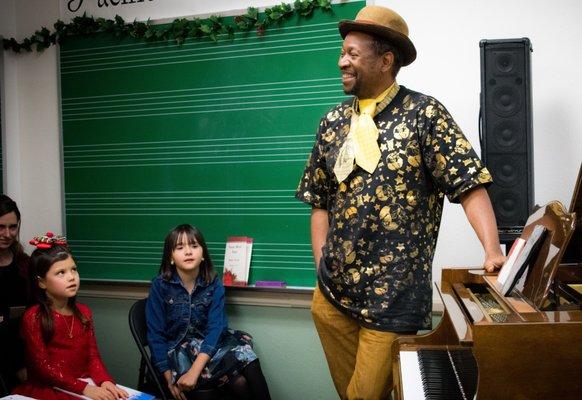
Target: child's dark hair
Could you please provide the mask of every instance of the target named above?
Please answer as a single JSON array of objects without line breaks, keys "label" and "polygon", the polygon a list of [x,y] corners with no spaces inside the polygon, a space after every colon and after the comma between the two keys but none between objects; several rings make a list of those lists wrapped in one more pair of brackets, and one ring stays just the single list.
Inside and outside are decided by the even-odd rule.
[{"label": "child's dark hair", "polygon": [[[47,273],[55,262],[63,261],[72,256],[71,252],[66,246],[55,245],[47,249],[35,249],[31,256],[30,273],[31,291],[39,304],[39,308],[41,319],[41,328],[44,340],[48,343],[54,335],[54,321],[51,310],[51,299],[47,296],[46,291],[39,286],[39,278],[45,278]],[[81,321],[85,328],[88,328],[90,321],[81,313],[76,304],[76,296],[68,299],[68,306],[72,309],[73,315]]]},{"label": "child's dark hair", "polygon": [[205,282],[210,283],[216,275],[205,240],[201,232],[195,227],[189,224],[183,224],[176,227],[168,233],[165,239],[161,264],[159,272],[166,281],[170,280],[177,269],[172,263],[172,253],[184,236],[185,236],[190,244],[196,243],[203,248],[203,259],[200,264],[199,269],[199,275]]},{"label": "child's dark hair", "polygon": [[[21,215],[16,203],[9,197],[1,193],[0,198],[0,216],[3,216],[12,212],[14,212],[17,218],[19,225],[21,220]],[[17,237],[10,247],[10,249],[14,255],[18,256],[24,252],[23,248]]]}]

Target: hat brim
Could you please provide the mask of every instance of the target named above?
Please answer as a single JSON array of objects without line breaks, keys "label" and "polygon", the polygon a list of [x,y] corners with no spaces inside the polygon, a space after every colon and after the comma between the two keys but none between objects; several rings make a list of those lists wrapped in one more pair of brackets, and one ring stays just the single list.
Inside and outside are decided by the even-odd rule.
[{"label": "hat brim", "polygon": [[357,31],[366,33],[386,39],[398,47],[402,54],[402,66],[406,66],[412,63],[416,58],[416,50],[413,44],[407,36],[399,32],[389,28],[372,23],[368,23],[363,21],[343,20],[339,22],[339,30],[342,38],[345,38],[350,31]]}]

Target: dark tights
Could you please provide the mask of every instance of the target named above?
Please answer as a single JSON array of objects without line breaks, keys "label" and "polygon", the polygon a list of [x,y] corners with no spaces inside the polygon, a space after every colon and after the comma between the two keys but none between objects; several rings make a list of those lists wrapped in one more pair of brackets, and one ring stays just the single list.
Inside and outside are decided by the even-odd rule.
[{"label": "dark tights", "polygon": [[242,375],[226,386],[228,386],[228,390],[233,397],[240,400],[269,400],[271,399],[266,381],[261,368],[259,360],[257,359],[246,366],[242,371]]}]

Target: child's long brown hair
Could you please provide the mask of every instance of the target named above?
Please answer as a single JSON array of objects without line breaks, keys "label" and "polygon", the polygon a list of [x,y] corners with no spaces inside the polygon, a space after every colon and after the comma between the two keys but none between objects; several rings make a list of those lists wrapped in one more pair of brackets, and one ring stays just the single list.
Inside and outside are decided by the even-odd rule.
[{"label": "child's long brown hair", "polygon": [[[50,341],[54,335],[54,321],[51,309],[51,300],[47,295],[45,289],[40,288],[39,283],[39,278],[46,278],[46,274],[54,263],[65,260],[72,255],[67,247],[56,245],[48,249],[36,249],[31,256],[30,274],[31,290],[40,306],[41,325],[43,337],[46,343]],[[76,304],[76,296],[68,298],[68,306],[72,309],[73,315],[80,320],[86,329],[91,322],[80,312]]]},{"label": "child's long brown hair", "polygon": [[206,283],[210,283],[216,275],[205,240],[200,230],[188,224],[183,224],[176,227],[168,233],[165,239],[161,265],[159,271],[165,281],[169,281],[176,270],[176,266],[171,263],[172,259],[172,254],[179,241],[184,235],[190,244],[196,243],[202,247],[203,251],[203,259],[199,267],[199,275]]}]

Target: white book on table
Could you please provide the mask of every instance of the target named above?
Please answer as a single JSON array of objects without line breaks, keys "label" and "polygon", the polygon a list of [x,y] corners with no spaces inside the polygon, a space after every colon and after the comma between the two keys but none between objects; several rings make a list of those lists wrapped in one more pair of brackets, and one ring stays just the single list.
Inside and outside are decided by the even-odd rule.
[{"label": "white book on table", "polygon": [[[116,386],[125,390],[129,395],[128,400],[154,400],[155,396],[146,393],[121,385],[117,384]],[[75,397],[82,399],[91,400],[90,398],[81,394],[76,393],[68,391],[64,389],[57,387],[53,388],[57,390],[68,394]],[[88,383],[95,386],[95,382],[90,378],[80,378],[78,379]]]}]

